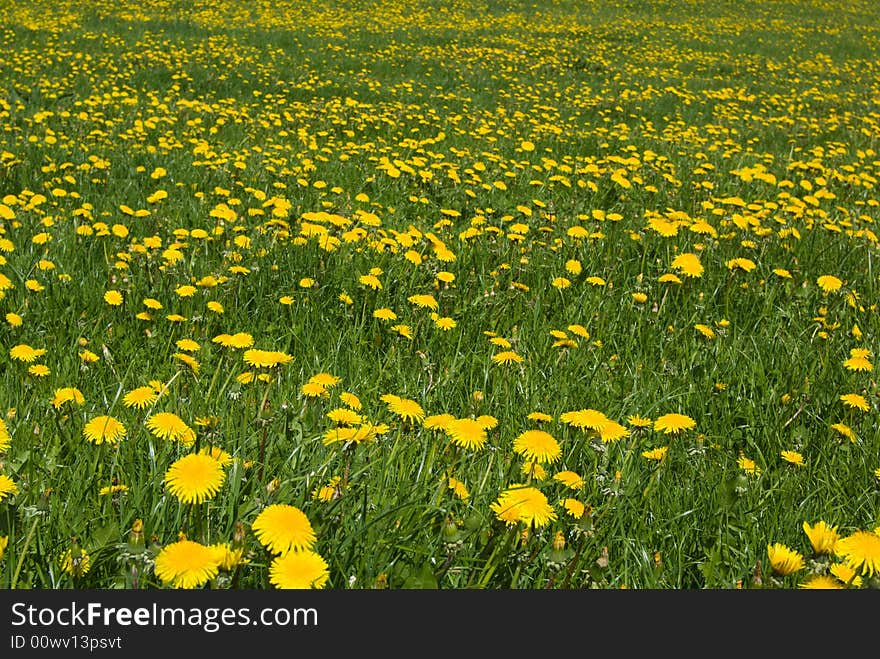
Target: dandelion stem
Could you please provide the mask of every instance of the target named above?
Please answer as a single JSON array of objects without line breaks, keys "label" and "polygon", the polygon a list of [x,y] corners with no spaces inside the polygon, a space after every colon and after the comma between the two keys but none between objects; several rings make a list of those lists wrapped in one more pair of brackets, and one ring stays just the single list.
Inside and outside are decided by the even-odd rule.
[{"label": "dandelion stem", "polygon": [[19,560],[14,573],[10,586],[10,590],[15,589],[20,572],[23,565],[26,554],[34,534],[37,525],[39,521],[39,517],[35,517],[26,537],[25,543],[19,556]]}]

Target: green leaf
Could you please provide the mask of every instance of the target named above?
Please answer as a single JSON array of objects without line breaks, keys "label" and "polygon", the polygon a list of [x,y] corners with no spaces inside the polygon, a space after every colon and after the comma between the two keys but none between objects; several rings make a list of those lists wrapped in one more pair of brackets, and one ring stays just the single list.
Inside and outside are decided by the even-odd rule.
[{"label": "green leaf", "polygon": [[403,588],[408,589],[437,589],[439,585],[430,562],[425,562],[420,569],[418,573],[411,573],[406,579],[403,584]]}]

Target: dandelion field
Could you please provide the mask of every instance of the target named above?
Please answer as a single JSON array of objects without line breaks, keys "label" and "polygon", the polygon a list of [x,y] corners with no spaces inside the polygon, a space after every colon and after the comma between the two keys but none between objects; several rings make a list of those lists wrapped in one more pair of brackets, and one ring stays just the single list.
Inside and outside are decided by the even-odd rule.
[{"label": "dandelion field", "polygon": [[188,0],[0,2],[0,565],[0,588],[528,588],[869,588],[880,580],[880,397],[873,368],[878,346],[878,222],[880,218],[880,10],[874,2],[813,0],[524,2],[494,0],[296,3]]}]

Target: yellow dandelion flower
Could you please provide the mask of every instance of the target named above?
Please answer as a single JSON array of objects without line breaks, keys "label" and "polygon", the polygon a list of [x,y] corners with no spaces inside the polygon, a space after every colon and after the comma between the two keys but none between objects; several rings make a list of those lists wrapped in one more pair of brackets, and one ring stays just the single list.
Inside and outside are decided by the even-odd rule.
[{"label": "yellow dandelion flower", "polygon": [[767,555],[773,572],[778,575],[785,576],[792,574],[800,570],[804,569],[805,565],[803,557],[800,553],[792,549],[781,543],[774,543],[767,546]]},{"label": "yellow dandelion flower", "polygon": [[362,409],[362,404],[359,398],[354,394],[350,392],[343,392],[339,394],[339,396],[341,402],[348,407],[354,410],[358,410]]},{"label": "yellow dandelion flower", "polygon": [[308,382],[301,386],[301,393],[308,398],[329,397],[330,393],[326,387],[320,383]]},{"label": "yellow dandelion flower", "polygon": [[529,526],[541,527],[558,518],[543,492],[533,487],[527,487],[520,484],[515,484],[502,492],[490,508],[495,513],[497,518],[509,526],[522,522]]},{"label": "yellow dandelion flower", "polygon": [[842,287],[843,283],[840,279],[832,275],[824,275],[817,278],[816,282],[823,291],[826,294],[838,291]]},{"label": "yellow dandelion flower", "polygon": [[310,377],[308,382],[321,384],[323,386],[328,388],[333,387],[341,383],[341,378],[326,372],[321,372]]},{"label": "yellow dandelion flower", "polygon": [[209,455],[197,453],[187,455],[173,462],[166,472],[164,479],[168,491],[183,503],[192,503],[199,504],[214,497],[220,489],[225,479],[225,473],[219,461]]},{"label": "yellow dandelion flower", "polygon": [[407,300],[416,306],[422,308],[428,308],[435,311],[440,307],[436,299],[431,294],[417,294],[408,297]]},{"label": "yellow dandelion flower", "polygon": [[329,570],[327,562],[316,552],[309,550],[294,550],[274,558],[269,568],[269,579],[271,584],[279,589],[319,589],[324,587],[329,579]]},{"label": "yellow dandelion flower", "polygon": [[457,418],[446,423],[443,429],[453,444],[468,450],[481,450],[487,442],[488,438],[485,428],[479,422],[474,419],[468,418]]},{"label": "yellow dandelion flower", "polygon": [[492,356],[492,362],[498,365],[505,365],[515,363],[521,363],[525,360],[522,356],[511,350],[503,351]]},{"label": "yellow dandelion flower", "polygon": [[79,547],[69,548],[60,556],[59,561],[62,571],[70,576],[80,577],[86,574],[90,570],[91,564],[91,557],[85,550]]},{"label": "yellow dandelion flower", "polygon": [[514,452],[524,457],[528,460],[540,463],[554,463],[561,457],[561,447],[555,438],[545,431],[534,429],[523,431],[514,441],[513,448]]},{"label": "yellow dandelion flower", "polygon": [[566,498],[562,501],[562,505],[568,515],[575,519],[581,519],[588,508],[583,502],[573,498]]},{"label": "yellow dandelion flower", "polygon": [[880,534],[868,531],[859,530],[839,540],[835,546],[834,553],[841,557],[849,567],[861,575],[870,577],[880,573]]},{"label": "yellow dandelion flower", "polygon": [[226,554],[224,547],[208,546],[184,538],[163,548],[155,558],[154,573],[165,584],[175,588],[186,589],[198,588],[217,576],[221,563],[225,560]]},{"label": "yellow dandelion flower", "polygon": [[821,520],[812,526],[807,521],[803,522],[802,528],[809,539],[815,554],[830,554],[834,552],[837,543],[840,538],[837,526],[830,526],[825,522]]},{"label": "yellow dandelion flower", "polygon": [[86,423],[83,429],[83,436],[90,441],[96,444],[108,443],[115,445],[126,435],[126,429],[123,424],[111,416],[102,415],[94,418]]},{"label": "yellow dandelion flower", "polygon": [[702,276],[704,269],[698,256],[693,253],[681,253],[672,261],[672,267],[688,277],[697,278]]},{"label": "yellow dandelion flower", "polygon": [[46,350],[41,348],[34,348],[26,344],[18,344],[9,350],[9,354],[12,359],[29,363],[46,354]]},{"label": "yellow dandelion flower", "polygon": [[155,436],[161,439],[171,441],[176,441],[186,446],[192,445],[195,441],[195,433],[177,414],[170,412],[159,412],[150,416],[146,421],[146,426],[151,432]]},{"label": "yellow dandelion flower", "polygon": [[372,315],[379,320],[392,321],[397,319],[397,314],[393,310],[386,308],[381,308],[375,310]]},{"label": "yellow dandelion flower", "polygon": [[69,402],[79,405],[83,405],[85,401],[83,395],[78,388],[72,387],[64,387],[62,388],[55,389],[52,403],[55,409],[59,409],[64,403]]},{"label": "yellow dandelion flower", "polygon": [[252,529],[259,542],[273,554],[282,554],[292,551],[311,549],[317,540],[311,524],[304,512],[295,506],[287,504],[271,504],[262,510],[252,524]]},{"label": "yellow dandelion flower", "polygon": [[19,490],[17,485],[10,477],[0,473],[0,502],[12,495],[18,494]]},{"label": "yellow dandelion flower", "polygon": [[688,416],[676,413],[668,413],[657,418],[654,422],[654,431],[661,431],[666,434],[678,434],[683,431],[696,427],[696,422]]},{"label": "yellow dandelion flower", "polygon": [[664,446],[649,450],[643,451],[641,455],[648,460],[661,461],[665,458],[668,452],[669,446]]},{"label": "yellow dandelion flower", "polygon": [[554,474],[553,479],[561,483],[567,487],[574,490],[582,489],[585,485],[584,479],[576,472],[569,470],[565,470]]},{"label": "yellow dandelion flower", "polygon": [[838,582],[834,577],[830,575],[814,574],[806,579],[799,587],[802,589],[842,589],[843,585]]},{"label": "yellow dandelion flower", "polygon": [[447,485],[448,489],[452,490],[455,496],[462,500],[469,500],[469,493],[468,489],[462,481],[450,476],[447,479]]},{"label": "yellow dandelion flower", "polygon": [[840,400],[848,407],[857,409],[864,412],[868,412],[870,408],[869,404],[865,398],[858,394],[853,393],[849,394],[840,395]]},{"label": "yellow dandelion flower", "polygon": [[133,407],[137,409],[143,409],[150,406],[158,400],[159,395],[153,387],[149,386],[141,386],[129,391],[123,398],[123,404],[127,407]]}]

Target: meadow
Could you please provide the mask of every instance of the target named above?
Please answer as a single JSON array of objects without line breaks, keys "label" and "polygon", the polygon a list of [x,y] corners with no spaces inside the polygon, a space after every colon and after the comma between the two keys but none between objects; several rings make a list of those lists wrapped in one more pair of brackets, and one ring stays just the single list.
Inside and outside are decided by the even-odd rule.
[{"label": "meadow", "polygon": [[880,7],[874,1],[519,0],[271,1],[195,0],[0,1],[0,588],[634,589],[867,588],[880,586],[880,394],[873,369],[879,341]]}]

